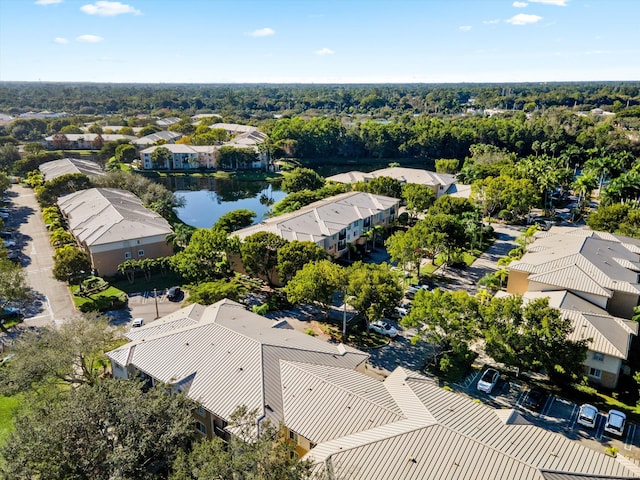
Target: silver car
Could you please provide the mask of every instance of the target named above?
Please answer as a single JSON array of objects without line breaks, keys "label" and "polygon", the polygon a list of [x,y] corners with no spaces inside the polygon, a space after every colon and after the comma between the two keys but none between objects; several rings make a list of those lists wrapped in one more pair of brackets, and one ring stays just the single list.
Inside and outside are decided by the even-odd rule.
[{"label": "silver car", "polygon": [[483,374],[478,382],[477,386],[477,390],[487,393],[491,393],[491,392],[496,385],[499,379],[500,375],[498,371],[492,368],[488,368]]},{"label": "silver car", "polygon": [[577,422],[579,424],[589,428],[594,428],[598,414],[598,409],[590,404],[583,404],[580,408],[578,415]]}]

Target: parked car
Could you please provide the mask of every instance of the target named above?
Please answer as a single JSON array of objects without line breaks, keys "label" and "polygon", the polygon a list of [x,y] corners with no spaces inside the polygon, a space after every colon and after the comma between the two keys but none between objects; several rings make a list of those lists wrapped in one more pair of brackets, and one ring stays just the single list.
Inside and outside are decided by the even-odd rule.
[{"label": "parked car", "polygon": [[500,375],[498,371],[492,368],[488,368],[482,375],[477,385],[477,390],[481,391],[485,393],[490,393],[496,385],[500,377]]},{"label": "parked car", "polygon": [[540,410],[544,404],[547,398],[547,393],[542,389],[538,387],[534,387],[533,389],[529,390],[525,398],[524,403],[525,407],[535,410]]},{"label": "parked car", "polygon": [[607,419],[604,427],[604,431],[618,436],[622,436],[624,431],[626,420],[626,414],[620,411],[611,409],[608,413]]},{"label": "parked car", "polygon": [[6,240],[5,238],[4,243],[4,247],[7,248],[14,247],[16,246],[16,242],[13,240]]},{"label": "parked car", "polygon": [[167,293],[167,299],[174,301],[179,299],[182,293],[182,292],[181,288],[177,286],[170,287]]},{"label": "parked car", "polygon": [[4,239],[5,240],[11,239],[13,236],[13,232],[7,231],[2,231],[4,232],[0,232],[0,238]]},{"label": "parked car", "polygon": [[9,218],[9,214],[5,212],[0,212],[0,219],[1,217],[4,221],[5,220]]},{"label": "parked car", "polygon": [[580,407],[578,415],[577,423],[586,427],[591,428],[595,428],[598,413],[598,409],[590,404],[584,404]]},{"label": "parked car", "polygon": [[132,323],[131,327],[134,328],[142,327],[144,324],[144,318],[134,318],[132,322]]},{"label": "parked car", "polygon": [[382,321],[376,321],[370,323],[368,328],[380,334],[388,336],[392,338],[396,337],[398,333],[397,329],[392,325],[386,322]]},{"label": "parked car", "polygon": [[402,306],[398,306],[394,308],[395,315],[399,318],[401,318],[407,316],[409,313],[409,308]]}]

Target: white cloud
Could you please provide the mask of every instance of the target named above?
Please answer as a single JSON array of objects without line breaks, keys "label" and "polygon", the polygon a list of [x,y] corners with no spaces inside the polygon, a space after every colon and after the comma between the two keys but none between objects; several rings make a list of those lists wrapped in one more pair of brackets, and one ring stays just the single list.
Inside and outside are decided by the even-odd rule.
[{"label": "white cloud", "polygon": [[569,0],[528,0],[533,3],[538,3],[550,5],[561,6],[563,7],[568,5]]},{"label": "white cloud", "polygon": [[481,23],[485,24],[496,24],[500,22],[500,20],[498,19],[494,19],[490,20],[486,20]]},{"label": "white cloud", "polygon": [[35,4],[40,5],[45,5],[43,6],[49,5],[62,3],[63,0],[37,0],[35,3]]},{"label": "white cloud", "polygon": [[55,43],[61,44],[65,44],[69,43],[68,39],[66,38],[60,37],[56,37],[54,40]]},{"label": "white cloud", "polygon": [[472,30],[472,26],[461,26],[460,25],[459,30],[462,31],[466,32]]},{"label": "white cloud", "polygon": [[81,35],[75,38],[77,42],[86,43],[97,43],[101,42],[105,39],[104,38],[96,35],[88,34],[84,34],[86,35]]},{"label": "white cloud", "polygon": [[523,8],[527,6],[528,4],[529,3],[518,1],[514,1],[512,5],[514,7],[519,8]]},{"label": "white cloud", "polygon": [[110,16],[114,16],[122,14],[129,14],[142,15],[141,11],[129,5],[120,2],[102,1],[97,1],[93,4],[87,4],[80,7],[81,11],[89,15]]},{"label": "white cloud", "polygon": [[250,33],[251,36],[256,37],[261,37],[270,36],[275,34],[275,30],[271,28],[267,27],[260,29],[254,31]]},{"label": "white cloud", "polygon": [[317,55],[330,55],[335,53],[334,51],[326,47],[319,50],[316,50],[314,53]]},{"label": "white cloud", "polygon": [[536,23],[543,19],[543,17],[537,15],[527,14],[518,14],[506,20],[506,22],[515,25],[524,25]]}]

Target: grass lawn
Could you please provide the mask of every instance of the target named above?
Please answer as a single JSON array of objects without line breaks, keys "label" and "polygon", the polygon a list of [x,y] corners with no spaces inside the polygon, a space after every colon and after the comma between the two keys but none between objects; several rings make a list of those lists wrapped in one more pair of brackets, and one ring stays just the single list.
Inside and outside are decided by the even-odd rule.
[{"label": "grass lawn", "polygon": [[77,285],[72,285],[71,288],[74,304],[76,308],[81,309],[82,305],[89,303],[100,303],[101,301],[110,303],[110,299],[116,299],[126,293],[114,286],[110,286],[106,289],[100,292],[89,295],[85,297],[75,295],[79,288]]},{"label": "grass lawn", "polygon": [[15,396],[10,397],[0,396],[0,446],[4,445],[13,427],[13,422],[14,412],[17,408],[19,406],[20,400]]}]

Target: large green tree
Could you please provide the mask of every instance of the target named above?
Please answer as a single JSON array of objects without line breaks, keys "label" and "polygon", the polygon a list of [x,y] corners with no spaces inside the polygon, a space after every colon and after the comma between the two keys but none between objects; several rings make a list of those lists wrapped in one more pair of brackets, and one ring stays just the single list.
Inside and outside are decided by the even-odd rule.
[{"label": "large green tree", "polygon": [[569,339],[573,331],[572,322],[569,318],[563,318],[559,310],[549,306],[548,298],[536,299],[524,304],[521,296],[513,296],[502,298],[495,298],[481,308],[482,320],[487,354],[499,362],[522,369],[531,370],[542,369],[556,382],[573,381],[582,373],[582,364],[586,357],[588,340],[573,341]]},{"label": "large green tree", "polygon": [[35,385],[47,385],[60,382],[75,387],[82,385],[95,385],[108,370],[108,361],[103,353],[114,346],[119,334],[108,328],[108,322],[106,318],[94,313],[86,313],[60,325],[59,328],[49,327],[37,333],[29,332],[19,338],[12,348],[13,360],[4,368],[0,384],[4,393],[27,392]]},{"label": "large green tree", "polygon": [[151,153],[151,157],[152,165],[154,169],[171,169],[173,156],[170,150],[163,146],[159,146]]},{"label": "large green tree", "polygon": [[224,279],[208,282],[204,282],[194,285],[190,285],[186,287],[189,293],[189,301],[203,305],[210,305],[226,298],[236,301],[240,301],[248,292],[248,288],[241,282],[234,278],[229,279]]},{"label": "large green tree", "polygon": [[249,273],[266,279],[268,283],[272,285],[274,280],[273,275],[278,264],[278,250],[285,245],[287,241],[274,233],[268,232],[258,232],[245,238],[240,245],[240,251],[244,267]]},{"label": "large green tree", "polygon": [[23,306],[33,298],[33,292],[27,283],[24,270],[18,265],[5,257],[0,257],[0,309],[2,309],[10,303],[21,306]]},{"label": "large green tree", "polygon": [[308,168],[296,168],[285,174],[281,187],[287,193],[297,192],[301,190],[316,190],[324,186],[325,183],[324,178],[313,170]]},{"label": "large green tree", "polygon": [[193,403],[182,394],[168,394],[165,388],[157,386],[147,390],[141,382],[110,379],[101,379],[96,383],[62,391],[58,397],[43,399],[32,396],[26,397],[18,411],[14,424],[14,429],[1,451],[4,461],[0,466],[5,479],[28,480],[36,478],[43,480],[72,479],[77,480],[106,480],[119,479],[142,480],[166,478],[179,449],[188,450],[193,437]]},{"label": "large green tree", "polygon": [[66,245],[56,250],[53,257],[54,261],[53,274],[56,279],[62,281],[72,284],[78,283],[84,276],[90,272],[92,267],[90,259],[87,253],[74,245]]},{"label": "large green tree", "polygon": [[406,210],[413,218],[417,218],[419,214],[426,212],[431,207],[435,201],[435,194],[431,188],[425,185],[410,183],[408,183],[402,186],[402,197],[406,203]]},{"label": "large green tree", "polygon": [[347,273],[344,268],[328,260],[321,260],[308,263],[294,275],[284,288],[288,300],[293,304],[298,305],[308,303],[314,303],[320,305],[327,313],[333,302],[334,298],[337,293],[344,290],[347,282]]},{"label": "large green tree", "polygon": [[416,294],[410,313],[401,320],[402,324],[409,327],[414,327],[418,329],[417,338],[432,344],[437,347],[434,353],[436,364],[443,355],[463,356],[467,355],[470,343],[479,338],[481,334],[479,320],[478,301],[465,291],[456,291],[452,292],[436,289],[432,291],[421,291]]},{"label": "large green tree", "polygon": [[230,426],[237,433],[226,442],[219,438],[197,442],[190,452],[180,451],[173,465],[169,480],[207,480],[220,479],[271,480],[305,480],[311,477],[311,463],[300,460],[295,453],[295,447],[285,436],[284,430],[276,427],[267,420],[261,422],[259,429],[256,425],[256,412],[250,412],[244,407],[240,407],[232,414]]},{"label": "large green tree", "polygon": [[171,264],[174,270],[189,282],[194,283],[216,280],[226,276],[229,270],[226,253],[227,245],[227,234],[224,230],[216,229],[198,229],[192,235],[186,248],[171,257]]},{"label": "large green tree", "polygon": [[399,284],[397,275],[388,264],[367,264],[360,262],[355,262],[348,270],[347,301],[364,319],[366,323],[379,320],[384,317],[385,311],[397,304],[402,297],[402,289]]},{"label": "large green tree", "polygon": [[281,280],[284,282],[288,281],[300,270],[308,263],[326,259],[327,255],[326,251],[313,242],[307,241],[291,241],[278,249],[277,258],[277,267]]},{"label": "large green tree", "polygon": [[223,214],[213,226],[212,228],[216,228],[221,229],[229,233],[250,226],[256,216],[255,212],[247,209],[237,209]]},{"label": "large green tree", "polygon": [[355,190],[401,199],[402,195],[402,185],[400,181],[390,177],[382,176],[374,178],[367,182],[357,182],[351,187]]},{"label": "large green tree", "polygon": [[78,191],[88,189],[92,187],[91,181],[87,175],[80,173],[70,173],[55,178],[45,183],[41,186],[36,188],[36,197],[41,206],[45,207],[54,205],[59,197],[68,194]]}]

